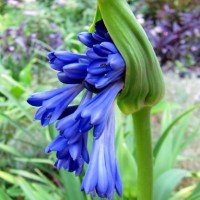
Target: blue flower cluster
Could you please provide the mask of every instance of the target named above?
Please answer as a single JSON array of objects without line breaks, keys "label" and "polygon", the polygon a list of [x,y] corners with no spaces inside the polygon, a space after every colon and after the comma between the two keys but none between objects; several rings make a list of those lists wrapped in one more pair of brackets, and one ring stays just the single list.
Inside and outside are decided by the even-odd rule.
[{"label": "blue flower cluster", "polygon": [[[104,198],[112,199],[114,194],[115,189],[120,197],[122,194],[122,185],[119,171],[116,160],[115,151],[115,126],[114,103],[117,95],[123,87],[124,83],[125,62],[113,42],[103,22],[104,21],[98,21],[95,26],[95,33],[83,32],[78,35],[78,39],[88,48],[84,54],[80,54],[63,51],[53,51],[48,54],[49,62],[51,66],[54,70],[58,71],[57,76],[59,81],[63,83],[62,87],[50,91],[35,93],[28,98],[28,103],[39,108],[36,112],[34,119],[40,120],[43,127],[56,121],[56,128],[60,134],[46,147],[46,152],[56,151],[57,160],[55,164],[57,169],[63,168],[78,175],[82,172],[84,164],[89,164],[80,189],[86,192]],[[87,148],[87,144],[88,132],[93,131],[93,145],[90,157]],[[74,100],[81,91],[85,93],[79,105],[74,105]]]}]

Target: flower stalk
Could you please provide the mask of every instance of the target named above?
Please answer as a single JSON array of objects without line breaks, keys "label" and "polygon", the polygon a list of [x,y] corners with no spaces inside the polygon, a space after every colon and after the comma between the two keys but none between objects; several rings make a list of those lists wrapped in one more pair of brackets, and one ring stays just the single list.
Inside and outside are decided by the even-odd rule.
[{"label": "flower stalk", "polygon": [[135,140],[137,158],[138,172],[138,200],[152,200],[153,198],[153,157],[152,152],[151,133],[150,112],[151,108],[149,107],[144,107],[144,108],[137,112],[132,115],[134,128]]}]

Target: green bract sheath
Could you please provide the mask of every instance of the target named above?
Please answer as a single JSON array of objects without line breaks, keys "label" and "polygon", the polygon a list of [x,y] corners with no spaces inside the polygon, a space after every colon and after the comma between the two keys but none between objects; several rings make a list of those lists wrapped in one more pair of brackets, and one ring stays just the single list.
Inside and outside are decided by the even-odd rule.
[{"label": "green bract sheath", "polygon": [[122,112],[126,114],[131,114],[137,111],[146,106],[151,106],[155,104],[163,97],[165,88],[162,73],[156,56],[151,44],[144,31],[140,24],[138,23],[129,6],[125,0],[98,0],[97,10],[94,23],[102,18],[107,29],[113,41],[124,59],[126,66],[125,84],[124,88],[118,97],[118,104]]}]

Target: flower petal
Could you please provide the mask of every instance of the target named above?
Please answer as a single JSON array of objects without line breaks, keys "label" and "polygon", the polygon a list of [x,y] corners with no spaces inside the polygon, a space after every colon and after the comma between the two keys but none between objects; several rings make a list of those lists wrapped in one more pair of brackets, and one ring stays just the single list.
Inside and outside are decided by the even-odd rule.
[{"label": "flower petal", "polygon": [[93,38],[91,33],[86,32],[82,32],[78,34],[78,38],[82,43],[88,47],[92,47],[93,45],[97,43],[97,41]]},{"label": "flower petal", "polygon": [[65,91],[66,87],[65,85],[64,87],[63,87],[56,89],[50,90],[48,91],[35,93],[30,96],[27,100],[28,103],[33,106],[41,106],[44,101],[53,97]]},{"label": "flower petal", "polygon": [[97,60],[92,61],[89,66],[87,70],[88,72],[89,73],[93,75],[102,75],[108,72],[109,69],[108,68],[106,64],[107,61],[105,60],[101,60],[95,59]]},{"label": "flower petal", "polygon": [[122,73],[125,69],[125,63],[123,59],[119,53],[117,53],[115,54],[109,55],[108,58],[108,62],[113,70],[120,70]]},{"label": "flower petal", "polygon": [[107,57],[108,55],[112,53],[111,51],[106,48],[105,48],[102,46],[98,44],[94,45],[93,44],[93,49],[95,53],[99,56],[103,57]]},{"label": "flower petal", "polygon": [[45,152],[48,153],[52,151],[60,151],[67,147],[67,140],[61,136],[59,135],[46,147]]},{"label": "flower petal", "polygon": [[82,79],[73,79],[68,76],[63,72],[58,72],[57,75],[59,81],[65,84],[78,84],[82,83]]},{"label": "flower petal", "polygon": [[82,63],[71,63],[73,64],[69,64],[63,67],[63,71],[64,71],[66,76],[72,79],[79,80],[83,80],[85,77],[87,73],[87,70],[88,64]]},{"label": "flower petal", "polygon": [[99,46],[101,46],[107,49],[111,52],[114,53],[118,53],[118,51],[115,45],[111,42],[103,42],[99,44],[101,45]]}]

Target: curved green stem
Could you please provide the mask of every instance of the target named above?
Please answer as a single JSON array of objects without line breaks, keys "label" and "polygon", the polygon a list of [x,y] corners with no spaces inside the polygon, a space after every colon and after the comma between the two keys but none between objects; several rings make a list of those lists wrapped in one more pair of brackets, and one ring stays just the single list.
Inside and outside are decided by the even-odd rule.
[{"label": "curved green stem", "polygon": [[146,107],[133,114],[134,131],[135,135],[136,152],[137,156],[138,172],[138,200],[152,200],[153,198],[153,166],[151,137],[151,129],[150,116],[150,112],[151,108],[150,107]]}]

